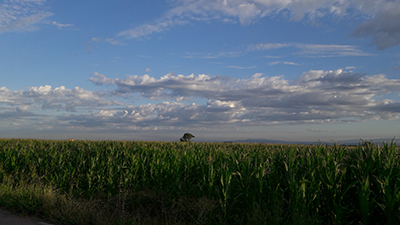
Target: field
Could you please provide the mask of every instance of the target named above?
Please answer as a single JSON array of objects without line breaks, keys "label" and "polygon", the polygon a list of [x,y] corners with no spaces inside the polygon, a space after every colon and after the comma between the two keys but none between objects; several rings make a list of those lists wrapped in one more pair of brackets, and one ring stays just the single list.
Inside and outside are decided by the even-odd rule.
[{"label": "field", "polygon": [[367,142],[356,147],[318,145],[314,146],[221,143],[140,142],[114,141],[54,141],[13,139],[0,141],[0,207],[26,214],[35,214],[59,224],[365,224],[400,224],[400,150],[394,143],[377,146]]}]

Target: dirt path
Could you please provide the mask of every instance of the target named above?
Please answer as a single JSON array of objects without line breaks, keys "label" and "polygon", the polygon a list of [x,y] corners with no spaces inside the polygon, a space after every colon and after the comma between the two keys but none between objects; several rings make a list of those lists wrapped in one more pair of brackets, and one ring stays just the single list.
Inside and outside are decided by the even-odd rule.
[{"label": "dirt path", "polygon": [[19,215],[11,213],[7,211],[0,209],[0,225],[55,225],[53,224],[34,217],[23,217]]}]

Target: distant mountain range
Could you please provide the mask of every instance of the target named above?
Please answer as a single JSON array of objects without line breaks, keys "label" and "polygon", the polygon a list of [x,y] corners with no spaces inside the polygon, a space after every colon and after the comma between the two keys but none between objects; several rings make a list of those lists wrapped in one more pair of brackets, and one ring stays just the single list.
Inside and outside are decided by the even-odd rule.
[{"label": "distant mountain range", "polygon": [[[299,141],[284,141],[280,140],[260,139],[250,139],[238,140],[226,141],[224,142],[241,143],[259,143],[278,144],[291,144],[312,145],[319,144],[328,145],[332,145],[336,143],[340,145],[357,145],[363,141],[361,140],[368,141],[372,141],[376,144],[382,144],[383,142],[388,143],[390,143],[393,138],[389,138],[385,139],[358,139],[346,140],[325,142],[319,141],[310,142],[312,141],[305,142]],[[396,142],[396,139],[393,141]]]}]

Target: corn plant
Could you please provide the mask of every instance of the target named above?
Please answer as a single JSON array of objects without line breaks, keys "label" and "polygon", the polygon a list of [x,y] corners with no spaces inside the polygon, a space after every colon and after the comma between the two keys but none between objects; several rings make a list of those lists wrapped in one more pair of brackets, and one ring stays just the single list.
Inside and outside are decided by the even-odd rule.
[{"label": "corn plant", "polygon": [[394,142],[380,146],[370,143],[363,143],[356,147],[346,147],[337,145],[329,146],[318,145],[314,146],[254,144],[167,142],[90,141],[47,141],[41,140],[1,139],[0,144],[0,184],[12,187],[20,183],[50,186],[57,192],[79,199],[97,199],[107,205],[123,211],[123,218],[141,209],[148,209],[150,216],[158,216],[167,222],[174,215],[185,223],[234,224],[299,224],[303,223],[322,224],[400,224],[400,151]]}]

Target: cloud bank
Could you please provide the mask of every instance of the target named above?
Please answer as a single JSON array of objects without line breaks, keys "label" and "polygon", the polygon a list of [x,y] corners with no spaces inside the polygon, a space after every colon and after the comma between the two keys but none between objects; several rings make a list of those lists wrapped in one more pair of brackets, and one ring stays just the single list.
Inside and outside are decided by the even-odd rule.
[{"label": "cloud bank", "polygon": [[[16,129],[23,128],[49,130],[99,131],[104,130],[113,131],[122,130],[126,131],[143,130],[183,130],[189,127],[194,130],[230,130],[242,127],[294,124],[312,124],[347,123],[371,120],[400,120],[400,102],[387,96],[400,95],[400,79],[388,79],[384,74],[366,75],[348,72],[339,69],[330,71],[312,70],[304,73],[296,80],[288,80],[281,76],[266,77],[259,73],[255,74],[249,79],[239,79],[221,76],[195,75],[178,75],[170,73],[158,78],[147,75],[131,75],[124,79],[107,77],[96,72],[92,75],[89,81],[96,85],[105,86],[108,90],[94,92],[79,88],[69,89],[62,86],[54,88],[48,85],[30,88],[26,90],[10,90],[5,87],[0,88],[0,119],[5,127]],[[133,96],[150,99],[155,103],[137,104],[126,103],[125,99]]]},{"label": "cloud bank", "polygon": [[[99,74],[93,74],[90,81],[97,85],[115,85],[114,95],[137,93],[146,98],[157,100],[176,100],[172,103],[166,101],[157,105],[140,106],[147,108],[148,114],[159,118],[157,125],[182,124],[206,124],[213,120],[212,125],[221,124],[239,124],[243,125],[289,123],[330,123],[360,121],[375,119],[399,119],[398,110],[399,103],[390,99],[378,99],[378,96],[400,92],[400,80],[387,79],[385,75],[379,75],[369,76],[349,73],[342,70],[335,71],[309,71],[302,74],[298,80],[293,81],[285,80],[283,76],[275,77],[264,77],[260,74],[253,75],[251,79],[235,79],[227,77],[211,77],[203,74],[196,76],[192,74],[187,76],[182,75],[168,74],[158,79],[146,75],[142,76],[133,75],[123,79],[111,79]],[[203,105],[191,104],[185,104],[181,101],[189,101],[194,98],[202,98],[207,99],[207,104]],[[128,110],[128,116],[134,111],[131,107],[132,112]],[[210,118],[218,118],[217,122]]]}]

